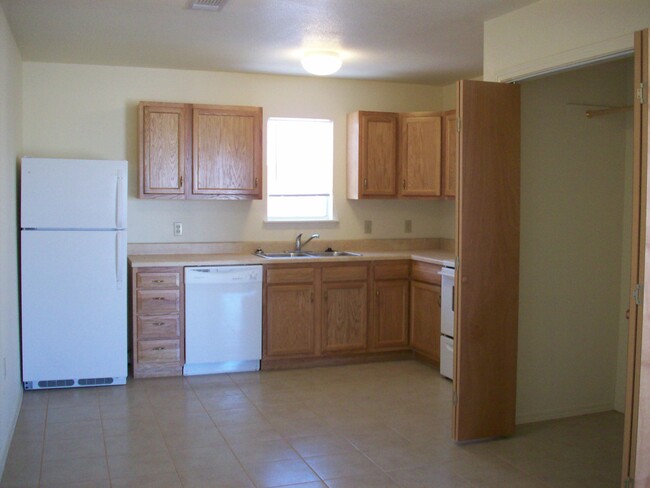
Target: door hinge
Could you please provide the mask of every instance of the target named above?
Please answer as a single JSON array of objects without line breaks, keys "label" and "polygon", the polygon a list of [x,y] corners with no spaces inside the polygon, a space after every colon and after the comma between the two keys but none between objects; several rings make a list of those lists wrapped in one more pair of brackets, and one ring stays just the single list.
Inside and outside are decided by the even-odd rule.
[{"label": "door hinge", "polygon": [[632,478],[628,478],[625,480],[624,487],[625,488],[634,488],[634,479]]},{"label": "door hinge", "polygon": [[636,304],[637,305],[642,305],[643,297],[643,285],[641,284],[636,284],[636,285],[633,292],[633,297]]},{"label": "door hinge", "polygon": [[641,85],[637,88],[637,94],[636,94],[639,101],[639,103],[643,105],[645,102],[645,85],[643,82],[639,84]]},{"label": "door hinge", "polygon": [[462,118],[458,117],[456,119],[456,130],[459,134],[461,131],[461,119]]}]

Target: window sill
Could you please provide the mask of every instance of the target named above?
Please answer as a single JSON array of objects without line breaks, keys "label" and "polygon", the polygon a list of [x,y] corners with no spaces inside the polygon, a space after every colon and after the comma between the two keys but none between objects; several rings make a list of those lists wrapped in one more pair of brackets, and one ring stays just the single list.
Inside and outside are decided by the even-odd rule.
[{"label": "window sill", "polygon": [[302,224],[325,223],[325,224],[329,223],[333,223],[338,224],[340,220],[336,219],[279,219],[265,218],[263,221],[264,224],[291,224],[295,223]]}]

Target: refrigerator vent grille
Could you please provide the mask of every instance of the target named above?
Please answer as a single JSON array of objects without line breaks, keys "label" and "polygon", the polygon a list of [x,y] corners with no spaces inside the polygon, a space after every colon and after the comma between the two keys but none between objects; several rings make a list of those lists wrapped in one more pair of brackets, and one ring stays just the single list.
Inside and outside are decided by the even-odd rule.
[{"label": "refrigerator vent grille", "polygon": [[95,378],[79,379],[78,384],[82,386],[95,386],[112,384],[114,380],[111,376],[106,378]]},{"label": "refrigerator vent grille", "polygon": [[217,11],[221,9],[227,0],[191,0],[190,3],[190,9],[198,10],[202,10]]},{"label": "refrigerator vent grille", "polygon": [[[115,378],[111,377],[102,377],[100,378],[85,378],[76,380],[72,379],[46,380],[41,380],[37,382],[37,388],[65,388],[77,386],[95,386],[110,385],[114,383]],[[30,390],[34,389],[34,381],[27,381],[22,383],[25,390]]]},{"label": "refrigerator vent grille", "polygon": [[45,380],[37,382],[40,388],[47,388],[68,387],[74,385],[74,379],[62,379],[60,380]]}]

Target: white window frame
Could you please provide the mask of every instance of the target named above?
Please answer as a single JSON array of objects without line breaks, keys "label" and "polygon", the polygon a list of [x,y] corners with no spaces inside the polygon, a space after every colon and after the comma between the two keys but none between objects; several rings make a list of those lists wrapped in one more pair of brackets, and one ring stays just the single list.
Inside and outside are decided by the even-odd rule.
[{"label": "white window frame", "polygon": [[[327,119],[276,117],[269,117],[267,121],[267,148],[266,205],[266,215],[265,222],[335,222],[333,199],[333,171],[334,133],[333,120]],[[285,122],[285,127],[302,121],[307,124],[317,124],[329,132],[330,140],[323,144],[327,147],[316,148],[312,146],[300,148],[308,154],[304,155],[287,153],[287,159],[283,159],[282,152],[288,149],[277,145],[286,142],[286,138],[282,139],[275,136]],[[310,161],[315,165],[321,163],[325,169],[321,172],[314,170],[313,175],[319,179],[310,181],[311,187],[316,189],[309,192],[309,187],[303,194],[297,187],[297,181],[292,182],[289,186],[278,181],[282,172],[289,172],[296,168],[301,160]],[[294,202],[303,202],[293,207],[302,209],[319,206],[325,210],[319,214],[296,213],[292,215],[288,213],[273,212],[276,203],[291,206],[289,202],[295,197]],[[324,203],[317,200],[325,198]],[[313,161],[316,157],[320,161]],[[304,177],[304,173],[295,173],[300,174]]]}]

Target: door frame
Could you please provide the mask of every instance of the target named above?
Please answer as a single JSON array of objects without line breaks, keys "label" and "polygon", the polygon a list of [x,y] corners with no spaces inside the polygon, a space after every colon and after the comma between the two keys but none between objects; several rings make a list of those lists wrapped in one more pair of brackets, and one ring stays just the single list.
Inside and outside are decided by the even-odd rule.
[{"label": "door frame", "polygon": [[[634,138],[632,232],[632,242],[629,310],[627,364],[623,458],[621,480],[621,487],[630,486],[628,481],[636,479],[639,422],[641,386],[640,379],[642,357],[644,352],[642,346],[644,323],[650,328],[650,306],[648,310],[648,317],[644,320],[644,302],[650,299],[650,284],[645,287],[646,263],[650,264],[650,259],[646,259],[646,255],[650,256],[650,250],[646,249],[646,242],[650,242],[650,238],[647,234],[647,217],[648,170],[649,148],[648,141],[650,130],[648,111],[649,100],[650,66],[649,29],[635,32],[633,46],[624,48],[617,52],[610,52],[576,61],[568,65],[564,64],[538,71],[495,77],[500,83],[519,82],[531,79],[633,54],[635,59],[634,94]],[[641,104],[636,92],[640,83],[644,83],[643,94],[646,103]],[[635,292],[637,285],[641,286],[642,299],[636,301]],[[650,356],[650,337],[648,343],[645,357]],[[647,410],[643,412],[650,414],[650,405]]]},{"label": "door frame", "polygon": [[[635,32],[634,53],[635,57],[634,92],[634,136],[633,140],[634,160],[633,194],[632,249],[631,262],[630,295],[628,334],[627,370],[623,459],[621,479],[621,486],[629,486],[629,480],[648,481],[647,467],[643,480],[638,480],[639,473],[636,461],[638,449],[648,453],[648,440],[639,437],[639,418],[641,414],[649,414],[649,406],[640,401],[648,389],[641,384],[642,362],[648,359],[648,344],[644,345],[643,333],[646,326],[650,327],[650,317],[646,317],[644,305],[645,301],[650,298],[645,281],[647,267],[650,263],[646,246],[648,239],[647,231],[648,155],[648,82],[650,69],[649,65],[649,30]],[[645,103],[641,103],[641,98],[645,98]]]}]

